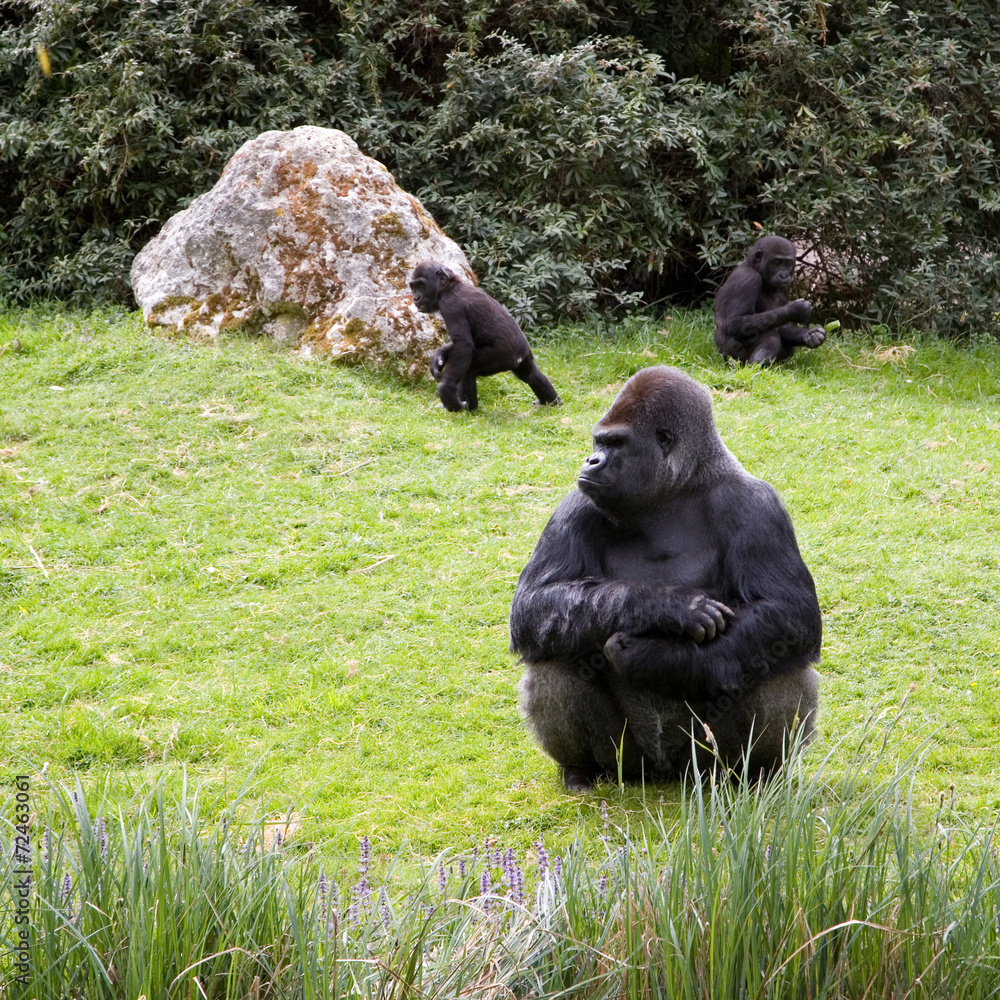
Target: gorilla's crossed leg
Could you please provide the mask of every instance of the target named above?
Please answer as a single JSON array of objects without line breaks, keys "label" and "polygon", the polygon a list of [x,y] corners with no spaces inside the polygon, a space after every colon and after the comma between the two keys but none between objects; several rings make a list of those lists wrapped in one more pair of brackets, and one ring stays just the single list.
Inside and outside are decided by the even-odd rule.
[{"label": "gorilla's crossed leg", "polygon": [[620,683],[612,672],[601,673],[584,668],[574,675],[556,660],[531,665],[520,685],[521,707],[543,749],[561,765],[568,790],[584,791],[600,776],[636,781],[646,778],[680,779],[690,769],[693,754],[702,773],[707,773],[721,759],[738,774],[771,773],[787,755],[795,726],[801,726],[801,740],[808,740],[814,730],[814,718],[818,700],[818,674],[810,668],[794,674],[769,677],[735,697],[722,697],[715,702],[683,702]]},{"label": "gorilla's crossed leg", "polygon": [[[544,661],[533,665],[525,674],[520,685],[521,706],[544,750],[563,767],[564,780],[570,790],[586,790],[598,775],[622,776],[633,781],[645,776],[679,777],[691,762],[691,713],[675,703],[653,697],[638,697],[627,689],[614,693],[607,677],[591,675],[586,670],[573,674],[561,662]],[[693,735],[703,743],[705,733],[698,724]]]}]

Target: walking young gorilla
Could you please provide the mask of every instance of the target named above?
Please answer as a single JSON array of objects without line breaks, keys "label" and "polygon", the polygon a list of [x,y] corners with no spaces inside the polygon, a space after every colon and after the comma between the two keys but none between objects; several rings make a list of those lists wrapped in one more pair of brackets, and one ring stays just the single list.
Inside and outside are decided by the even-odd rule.
[{"label": "walking young gorilla", "polygon": [[716,344],[723,355],[745,363],[768,365],[789,358],[798,347],[815,348],[825,341],[825,331],[820,327],[802,327],[794,324],[810,320],[812,303],[802,298],[788,302],[795,266],[795,247],[791,241],[773,235],[758,239],[744,259],[727,278],[717,293],[714,310]]},{"label": "walking young gorilla", "polygon": [[509,371],[532,388],[540,404],[559,405],[561,401],[555,389],[535,363],[528,341],[517,323],[505,307],[479,288],[462,281],[442,263],[431,261],[417,265],[409,282],[415,305],[424,313],[440,312],[452,342],[441,347],[432,358],[429,371],[438,383],[438,393],[444,407],[450,411],[475,410],[478,405],[476,378]]},{"label": "walking young gorilla", "polygon": [[[521,708],[542,746],[561,766],[570,791],[588,790],[597,776],[622,774],[627,778],[678,778],[691,765],[692,741],[712,742],[725,764],[755,775],[781,766],[797,721],[810,736],[818,701],[818,675],[809,665],[819,660],[822,623],[813,580],[800,555],[790,518],[772,486],[748,474],[717,435],[708,390],[676,369],[655,366],[633,375],[594,430],[594,452],[584,463],[575,489],[556,508],[517,584],[510,616],[511,645],[527,665],[521,684]],[[702,748],[698,761],[707,767],[713,756]]]}]

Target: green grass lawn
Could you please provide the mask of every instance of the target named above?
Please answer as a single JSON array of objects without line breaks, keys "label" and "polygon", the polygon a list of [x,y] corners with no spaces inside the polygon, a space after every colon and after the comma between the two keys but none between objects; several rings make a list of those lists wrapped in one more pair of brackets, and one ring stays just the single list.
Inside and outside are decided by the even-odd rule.
[{"label": "green grass lawn", "polygon": [[515,690],[520,668],[508,648],[507,614],[515,582],[545,522],[590,451],[590,431],[628,375],[649,364],[675,364],[712,388],[720,432],[747,469],[775,485],[791,512],[805,559],[816,579],[825,622],[820,757],[840,740],[863,739],[867,722],[903,711],[895,730],[900,759],[924,746],[917,801],[935,807],[942,793],[958,809],[981,817],[1000,808],[1000,647],[997,637],[1000,389],[1000,344],[841,339],[772,371],[734,369],[716,355],[706,314],[531,332],[541,366],[566,402],[558,410],[532,407],[530,390],[506,375],[482,382],[478,414],[446,414],[429,381],[413,384],[235,339],[213,349],[147,332],[135,315],[35,311],[0,313],[0,699],[0,777],[46,774],[125,802],[157,776],[178,784],[182,774],[214,791],[251,782],[266,810],[295,810],[308,841],[350,851],[365,834],[383,856],[407,843],[423,856],[497,837],[523,854],[534,840],[567,843],[587,824],[599,829],[602,798],[624,819],[648,802],[677,803],[676,785],[624,791],[606,784],[586,798],[565,795],[556,768],[532,743],[518,718]]}]

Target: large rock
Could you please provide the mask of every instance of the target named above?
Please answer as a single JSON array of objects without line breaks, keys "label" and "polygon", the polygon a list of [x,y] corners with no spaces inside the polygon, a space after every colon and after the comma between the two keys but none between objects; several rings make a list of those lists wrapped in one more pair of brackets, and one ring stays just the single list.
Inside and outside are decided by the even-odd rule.
[{"label": "large rock", "polygon": [[442,324],[415,310],[405,282],[411,269],[422,260],[437,259],[474,281],[469,263],[458,245],[446,237],[417,199],[400,189],[384,165],[362,154],[354,140],[337,130],[306,126],[288,132],[270,131],[244,144],[228,163],[215,187],[168,221],[161,231],[135,258],[131,272],[131,284],[146,321],[213,340],[229,329],[267,334],[277,341],[399,371],[410,378],[425,372],[430,353],[441,343]]}]

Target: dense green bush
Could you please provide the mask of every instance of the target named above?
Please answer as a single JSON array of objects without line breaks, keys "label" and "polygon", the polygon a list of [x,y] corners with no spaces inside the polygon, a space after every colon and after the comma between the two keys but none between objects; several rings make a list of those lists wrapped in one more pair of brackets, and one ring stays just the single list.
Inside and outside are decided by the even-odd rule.
[{"label": "dense green bush", "polygon": [[476,263],[493,275],[496,291],[523,317],[534,319],[564,310],[578,315],[592,309],[597,291],[605,293],[604,302],[639,298],[622,280],[658,268],[688,242],[692,206],[700,201],[700,185],[686,164],[689,146],[701,143],[696,120],[684,109],[669,113],[663,102],[662,62],[635,43],[598,38],[552,55],[537,54],[521,43],[506,42],[499,55],[486,59],[459,52],[449,62],[449,89],[428,120],[426,131],[413,150],[419,164],[402,170],[427,179],[418,193],[433,212],[446,219]]},{"label": "dense green bush", "polygon": [[[286,129],[322,117],[322,102],[336,68],[330,61],[310,66],[310,50],[301,44],[297,14],[285,5],[231,0],[183,0],[179,2],[92,0],[0,3],[7,24],[0,36],[0,186],[7,196],[0,208],[0,294],[127,298],[128,271],[133,255],[181,205],[213,185],[226,162],[243,142],[268,129]],[[46,77],[35,50],[46,52],[53,75]]]},{"label": "dense green bush", "polygon": [[[494,0],[300,0],[283,4],[256,0],[79,0],[0,0],[0,182],[9,196],[0,207],[0,295],[126,296],[130,257],[171,214],[212,183],[240,143],[266,129],[310,123],[343,128],[423,199],[450,235],[465,247],[485,283],[528,321],[677,294],[690,301],[704,296],[762,228],[793,237],[810,249],[810,293],[847,319],[943,329],[997,331],[1000,121],[993,106],[1000,87],[1000,11],[988,0],[904,4],[871,0],[653,0],[624,4],[593,0],[498,2]],[[51,60],[52,75],[46,77],[35,53],[42,46]]]},{"label": "dense green bush", "polygon": [[954,332],[972,327],[997,332],[1000,234],[1000,121],[995,100],[1000,88],[1000,14],[995,3],[927,3],[915,5],[845,0],[838,3],[739,3],[741,31],[735,49],[736,70],[723,86],[708,87],[693,103],[713,161],[727,164],[727,198],[740,209],[704,239],[705,256],[713,264],[732,259],[734,246],[752,240],[746,219],[793,237],[814,251],[810,283],[849,316]]}]

